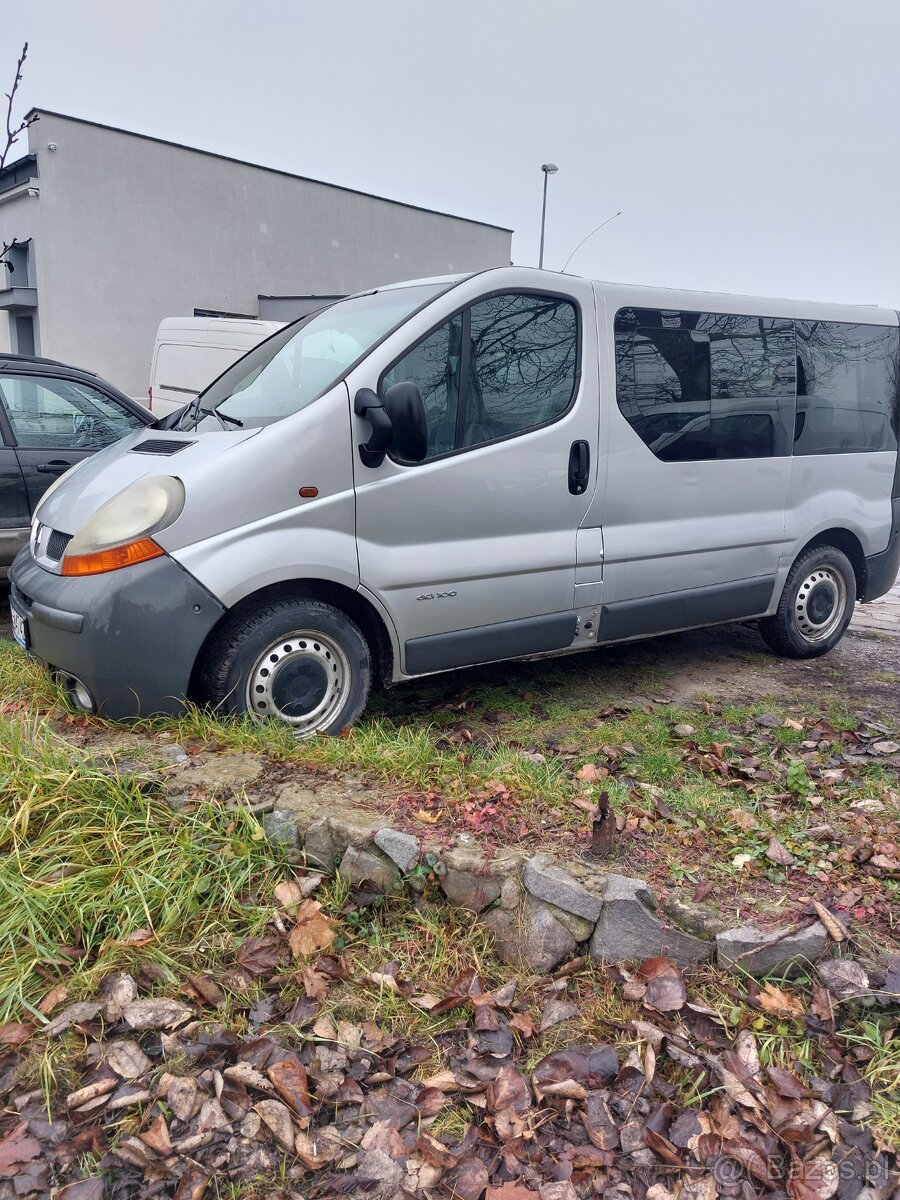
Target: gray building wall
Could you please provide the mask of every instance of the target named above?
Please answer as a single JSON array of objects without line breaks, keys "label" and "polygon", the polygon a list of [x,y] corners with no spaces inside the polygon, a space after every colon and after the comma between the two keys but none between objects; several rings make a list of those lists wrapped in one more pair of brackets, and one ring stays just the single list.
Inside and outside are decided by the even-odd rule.
[{"label": "gray building wall", "polygon": [[29,130],[29,149],[38,159],[40,198],[22,200],[27,217],[19,226],[18,202],[0,206],[0,237],[34,236],[32,261],[38,290],[39,352],[95,370],[131,394],[145,394],[156,328],[163,317],[192,314],[195,308],[257,314],[259,296],[343,295],[385,282],[506,265],[510,260],[511,231],[406,205],[43,111]]}]

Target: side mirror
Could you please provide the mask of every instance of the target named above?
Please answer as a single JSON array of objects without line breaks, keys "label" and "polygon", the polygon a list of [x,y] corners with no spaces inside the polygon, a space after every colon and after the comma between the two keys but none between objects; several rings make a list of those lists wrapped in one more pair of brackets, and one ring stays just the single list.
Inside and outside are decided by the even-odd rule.
[{"label": "side mirror", "polygon": [[401,460],[411,463],[421,462],[427,456],[428,450],[427,420],[423,402],[418,387],[412,382],[399,382],[389,387],[384,396],[384,406],[393,429],[391,448]]},{"label": "side mirror", "polygon": [[372,432],[367,442],[359,444],[358,448],[361,461],[365,466],[374,468],[380,466],[392,444],[393,430],[391,418],[378,395],[372,389],[364,388],[358,391],[354,400],[354,411],[357,416],[365,417],[369,422]]}]

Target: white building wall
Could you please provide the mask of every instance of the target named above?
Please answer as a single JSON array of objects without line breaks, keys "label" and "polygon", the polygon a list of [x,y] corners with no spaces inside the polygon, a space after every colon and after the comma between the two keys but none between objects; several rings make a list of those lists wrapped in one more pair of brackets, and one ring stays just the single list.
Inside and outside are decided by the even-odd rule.
[{"label": "white building wall", "polygon": [[[259,294],[344,294],[389,281],[509,264],[511,233],[498,228],[422,210],[44,112],[29,131],[30,151],[38,155],[40,223],[36,257],[41,352],[95,370],[134,396],[145,394],[156,328],[164,316],[191,315],[195,307],[256,315]],[[0,206],[0,234],[8,225]]]}]

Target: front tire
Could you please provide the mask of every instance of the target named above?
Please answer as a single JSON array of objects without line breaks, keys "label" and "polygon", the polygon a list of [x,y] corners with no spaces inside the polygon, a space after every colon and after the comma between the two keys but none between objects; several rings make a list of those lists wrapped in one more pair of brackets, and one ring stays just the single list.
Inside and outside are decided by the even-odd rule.
[{"label": "front tire", "polygon": [[206,700],[221,711],[233,715],[245,715],[258,722],[278,720],[287,724],[298,737],[321,733],[337,735],[363,712],[371,686],[372,664],[368,645],[356,624],[339,609],[314,599],[294,600],[272,600],[227,620],[207,651],[200,682]]},{"label": "front tire", "polygon": [[813,547],[797,559],[789,574],[776,613],[759,621],[759,631],[770,648],[780,655],[795,658],[810,658],[824,654],[839,642],[850,622],[854,609],[857,585],[855,573],[847,556],[835,546]]}]

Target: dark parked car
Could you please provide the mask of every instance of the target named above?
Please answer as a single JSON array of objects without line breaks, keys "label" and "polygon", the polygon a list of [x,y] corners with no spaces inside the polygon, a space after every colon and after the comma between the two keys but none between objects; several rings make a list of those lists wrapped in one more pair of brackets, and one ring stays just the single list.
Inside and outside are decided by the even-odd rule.
[{"label": "dark parked car", "polygon": [[8,566],[28,536],[32,515],[44,491],[70,466],[155,419],[151,413],[95,374],[48,359],[0,353],[0,569]]}]

